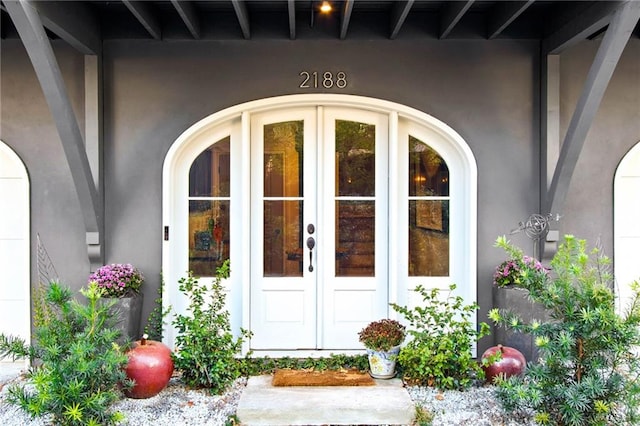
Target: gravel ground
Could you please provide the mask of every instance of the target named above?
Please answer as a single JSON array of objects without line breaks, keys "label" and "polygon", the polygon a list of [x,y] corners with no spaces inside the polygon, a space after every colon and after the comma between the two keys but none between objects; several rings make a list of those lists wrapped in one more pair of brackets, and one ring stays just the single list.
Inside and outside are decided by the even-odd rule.
[{"label": "gravel ground", "polygon": [[[246,379],[238,379],[224,395],[212,396],[205,392],[185,389],[177,378],[172,378],[167,388],[155,397],[139,400],[126,398],[116,403],[113,408],[124,413],[127,419],[122,425],[148,425],[152,419],[154,424],[163,424],[167,426],[200,425],[224,425],[229,418],[234,415],[243,389],[246,384]],[[407,387],[409,394],[415,403],[421,405],[434,414],[433,426],[466,425],[481,426],[485,425],[518,426],[529,426],[535,424],[526,416],[506,415],[497,400],[491,387],[474,388],[464,392],[452,391],[440,392],[431,388]],[[50,425],[45,417],[32,420],[16,407],[5,403],[6,391],[10,383],[0,391],[0,425],[7,426],[29,425],[38,426]],[[14,382],[24,379],[17,378]]]}]

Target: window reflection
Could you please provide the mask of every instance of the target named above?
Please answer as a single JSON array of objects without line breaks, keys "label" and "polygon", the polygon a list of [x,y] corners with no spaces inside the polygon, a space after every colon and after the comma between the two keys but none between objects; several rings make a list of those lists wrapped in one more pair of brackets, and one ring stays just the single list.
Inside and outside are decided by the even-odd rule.
[{"label": "window reflection", "polygon": [[229,224],[230,194],[230,138],[227,137],[212,145],[201,153],[192,163],[189,174],[189,269],[196,276],[215,276],[215,271],[229,256],[230,232]]},{"label": "window reflection", "polygon": [[376,180],[375,169],[375,145],[376,129],[374,125],[352,121],[336,120],[335,127],[336,194],[335,231],[335,273],[337,277],[348,276],[375,276],[375,184]]},{"label": "window reflection", "polygon": [[302,234],[303,203],[301,199],[303,192],[303,121],[289,121],[264,125],[264,145],[263,168],[264,177],[263,192],[263,276],[268,277],[287,277],[302,276],[303,255]]},{"label": "window reflection", "polygon": [[408,141],[409,145],[409,198],[408,202],[409,220],[409,276],[449,276],[449,256],[450,248],[449,225],[449,172],[445,161],[435,150],[423,142],[414,137],[410,136]]}]

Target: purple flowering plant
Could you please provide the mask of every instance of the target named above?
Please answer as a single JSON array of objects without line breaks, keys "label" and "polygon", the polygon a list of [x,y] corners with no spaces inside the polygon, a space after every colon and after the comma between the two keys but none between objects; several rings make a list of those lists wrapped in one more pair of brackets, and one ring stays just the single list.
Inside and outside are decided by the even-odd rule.
[{"label": "purple flowering plant", "polygon": [[118,298],[134,296],[139,293],[144,278],[141,272],[130,264],[117,264],[115,263],[102,266],[89,276],[89,282],[95,281],[101,290],[104,297]]},{"label": "purple flowering plant", "polygon": [[521,250],[510,244],[504,236],[498,238],[496,242],[496,246],[505,249],[510,258],[501,263],[496,269],[493,276],[493,284],[499,287],[518,286],[526,288],[535,283],[536,285],[543,284],[549,277],[549,270],[537,259],[523,254]]}]

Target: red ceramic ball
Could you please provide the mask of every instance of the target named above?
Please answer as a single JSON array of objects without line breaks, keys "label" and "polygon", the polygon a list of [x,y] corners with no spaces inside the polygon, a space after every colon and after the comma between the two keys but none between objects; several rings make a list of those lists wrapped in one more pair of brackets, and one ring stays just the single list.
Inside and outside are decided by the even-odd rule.
[{"label": "red ceramic ball", "polygon": [[482,366],[485,373],[486,382],[493,383],[495,377],[501,375],[505,378],[516,375],[521,375],[524,371],[526,367],[526,360],[523,354],[515,348],[501,345],[497,345],[486,350],[482,356],[482,360],[498,352],[502,352],[502,359],[487,366]]},{"label": "red ceramic ball", "polygon": [[162,343],[157,341],[143,339],[138,341],[134,342],[133,346],[127,353],[129,360],[125,370],[128,378],[134,380],[135,384],[133,388],[124,392],[128,397],[138,399],[149,398],[158,394],[166,387],[173,373],[174,367],[170,349]]}]

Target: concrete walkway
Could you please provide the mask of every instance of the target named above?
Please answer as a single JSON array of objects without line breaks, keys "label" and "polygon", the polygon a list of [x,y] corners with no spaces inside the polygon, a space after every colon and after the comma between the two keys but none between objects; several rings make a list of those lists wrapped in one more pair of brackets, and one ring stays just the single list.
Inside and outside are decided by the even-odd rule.
[{"label": "concrete walkway", "polygon": [[243,392],[238,405],[237,416],[243,426],[266,425],[410,425],[416,412],[414,406],[400,379],[384,380],[376,380],[376,386],[340,387],[336,386],[316,387],[271,387],[272,376],[249,377],[246,388]]}]

